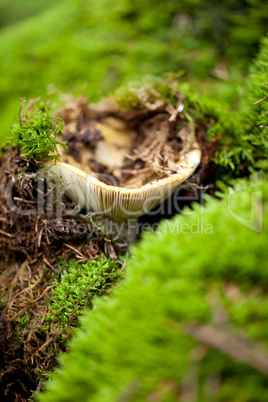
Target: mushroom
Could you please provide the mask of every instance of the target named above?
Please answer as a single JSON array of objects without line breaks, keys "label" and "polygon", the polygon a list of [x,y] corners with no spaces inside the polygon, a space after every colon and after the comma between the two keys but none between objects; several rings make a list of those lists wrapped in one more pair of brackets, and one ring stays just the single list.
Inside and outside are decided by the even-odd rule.
[{"label": "mushroom", "polygon": [[[72,157],[65,156],[65,162],[58,161],[51,167],[48,161],[43,164],[58,177],[60,177],[64,186],[66,196],[74,201],[79,202],[79,206],[87,210],[91,210],[117,220],[135,219],[147,213],[171,195],[179,186],[183,182],[192,175],[199,164],[201,159],[201,151],[197,142],[193,142],[190,149],[180,155],[179,160],[176,161],[176,173],[170,173],[168,177],[162,178],[134,188],[130,188],[126,185],[122,187],[106,184],[97,178],[95,173],[91,171],[87,172],[85,167],[76,163]],[[122,159],[127,152],[133,133],[119,124],[114,119],[103,123],[97,123],[103,137],[95,151],[95,155],[99,153],[102,160],[107,157],[107,165],[112,166],[116,170],[122,161]],[[130,141],[126,140],[124,145],[119,137],[125,134]],[[109,161],[109,151],[112,156]],[[115,153],[118,148],[118,154]]]}]

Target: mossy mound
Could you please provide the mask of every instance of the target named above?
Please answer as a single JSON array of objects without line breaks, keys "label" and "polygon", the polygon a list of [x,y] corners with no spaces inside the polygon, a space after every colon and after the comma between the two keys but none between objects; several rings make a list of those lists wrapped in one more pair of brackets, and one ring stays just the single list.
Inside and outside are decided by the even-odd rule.
[{"label": "mossy mound", "polygon": [[66,351],[66,343],[71,338],[73,330],[78,324],[78,318],[85,307],[92,308],[92,297],[101,297],[111,290],[121,276],[123,264],[101,255],[96,259],[84,262],[78,262],[73,259],[63,260],[51,267],[34,264],[26,259],[20,266],[17,261],[1,273],[1,313],[0,320],[1,354],[0,375],[1,379],[0,396],[3,401],[27,400],[33,391],[41,385],[45,372],[49,371],[56,363],[56,358],[60,352]]},{"label": "mossy mound", "polygon": [[162,223],[157,233],[147,233],[134,249],[124,284],[111,298],[98,301],[93,311],[86,313],[81,321],[82,329],[77,331],[70,345],[70,353],[60,357],[60,366],[47,384],[45,393],[38,395],[41,402],[111,401],[126,400],[138,401],[151,400],[162,401],[195,400],[240,401],[267,401],[268,371],[268,337],[267,320],[268,252],[267,248],[268,232],[268,183],[242,181],[231,190],[226,190],[222,200],[208,198],[205,210],[196,205],[193,210],[185,210],[183,215],[175,217],[172,221]]},{"label": "mossy mound", "polygon": [[[262,0],[232,1],[226,0],[220,4],[215,1],[200,0],[167,2],[149,0],[141,2],[119,1],[111,8],[108,0],[101,0],[97,2],[68,0],[60,2],[46,10],[37,2],[33,9],[44,9],[39,14],[4,28],[0,34],[0,53],[4,55],[0,68],[0,75],[5,78],[2,83],[0,94],[2,137],[6,134],[12,122],[18,103],[17,99],[22,96],[33,97],[43,95],[47,85],[52,83],[61,90],[71,92],[80,92],[85,89],[87,95],[94,97],[99,91],[106,92],[122,83],[147,74],[158,75],[168,71],[178,71],[183,69],[192,75],[203,79],[212,76],[229,80],[231,71],[238,69],[245,72],[251,59],[257,53],[259,40],[266,32],[268,19],[264,4]],[[15,1],[16,9],[13,19],[19,19],[23,11],[30,16],[29,3],[20,6],[20,0]],[[9,3],[3,5],[4,12],[8,14]]]},{"label": "mossy mound", "polygon": [[[259,167],[267,169],[268,165],[267,161],[268,153],[268,36],[262,39],[262,46],[259,54],[251,68],[250,81],[248,92],[248,102],[249,104],[247,120],[251,122],[250,132],[247,136],[258,149],[259,153]],[[242,102],[242,108],[246,103]]]}]

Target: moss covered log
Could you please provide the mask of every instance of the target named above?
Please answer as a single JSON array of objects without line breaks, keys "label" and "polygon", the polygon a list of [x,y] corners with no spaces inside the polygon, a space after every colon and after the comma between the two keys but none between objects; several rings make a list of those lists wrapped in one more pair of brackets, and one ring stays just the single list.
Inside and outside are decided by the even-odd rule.
[{"label": "moss covered log", "polygon": [[[87,312],[81,321],[82,330],[77,331],[70,345],[70,353],[60,358],[60,366],[47,384],[45,393],[39,395],[40,402],[110,401],[126,400],[137,401],[151,400],[172,401],[180,400],[255,401],[267,401],[268,371],[267,317],[268,255],[267,247],[268,235],[268,184],[258,182],[241,182],[232,190],[226,190],[222,200],[208,199],[205,211],[198,205],[170,221],[163,222],[157,233],[147,233],[133,251],[133,255],[128,265],[128,274],[125,282],[111,298],[98,301],[92,312]],[[250,221],[251,207],[254,215]]]}]

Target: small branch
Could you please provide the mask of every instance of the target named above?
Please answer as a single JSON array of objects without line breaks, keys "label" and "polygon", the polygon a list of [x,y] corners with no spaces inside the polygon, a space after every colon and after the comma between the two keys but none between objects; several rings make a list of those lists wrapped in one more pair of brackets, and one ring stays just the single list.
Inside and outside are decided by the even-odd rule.
[{"label": "small branch", "polygon": [[126,264],[126,262],[124,262],[121,269],[120,270],[120,275],[124,269],[124,268]]},{"label": "small branch", "polygon": [[57,272],[57,271],[49,262],[45,257],[44,260],[45,264],[49,266],[56,274]]},{"label": "small branch", "polygon": [[14,237],[11,235],[11,234],[4,231],[0,229],[0,234],[1,234],[10,238]]},{"label": "small branch", "polygon": [[208,185],[204,187],[205,186],[200,186],[195,183],[192,183],[187,180],[186,180],[183,182],[187,184],[191,187],[199,190],[206,190],[212,187],[211,185]]},{"label": "small branch", "polygon": [[64,243],[63,245],[74,251],[83,258],[85,258],[85,256],[78,250],[74,247],[68,244]]},{"label": "small branch", "polygon": [[249,343],[247,340],[232,335],[225,330],[220,329],[207,325],[192,324],[186,327],[186,332],[194,339],[207,346],[218,350],[226,354],[233,359],[237,361],[248,365],[258,371],[268,376],[268,355],[260,350],[260,348],[254,344]]},{"label": "small branch", "polygon": [[254,105],[259,103],[267,99],[268,97],[268,96],[265,97],[253,103]]},{"label": "small branch", "polygon": [[13,197],[13,200],[18,201],[19,201],[30,204],[36,204],[36,200],[33,201],[24,199],[17,197]]}]

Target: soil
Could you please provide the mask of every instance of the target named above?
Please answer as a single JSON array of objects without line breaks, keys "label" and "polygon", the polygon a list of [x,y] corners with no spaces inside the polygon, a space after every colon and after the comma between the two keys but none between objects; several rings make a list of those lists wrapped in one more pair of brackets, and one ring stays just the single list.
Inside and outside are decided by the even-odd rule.
[{"label": "soil", "polygon": [[[46,203],[49,196],[55,189],[49,188],[45,182],[43,191],[44,203],[44,208],[38,213],[38,197],[36,185],[36,178],[38,166],[35,162],[24,159],[20,156],[19,149],[4,149],[0,165],[0,192],[1,196],[0,213],[0,286],[1,301],[0,308],[0,374],[1,378],[0,393],[0,401],[25,401],[38,386],[41,376],[41,371],[47,371],[56,365],[56,357],[59,352],[66,350],[66,343],[72,332],[72,324],[67,332],[65,340],[58,326],[52,323],[47,331],[44,331],[43,324],[48,312],[47,306],[53,286],[53,277],[59,272],[60,262],[59,257],[69,260],[84,261],[97,258],[103,254],[117,260],[117,253],[125,252],[124,245],[115,243],[98,229],[102,222],[91,219],[90,221],[80,214],[70,214],[63,211],[60,222],[56,211],[46,211]],[[63,198],[62,202],[64,207],[70,211],[75,206],[67,200]],[[28,315],[30,319],[25,325],[18,325],[18,320]],[[17,208],[21,208],[23,213],[18,213]]]}]

